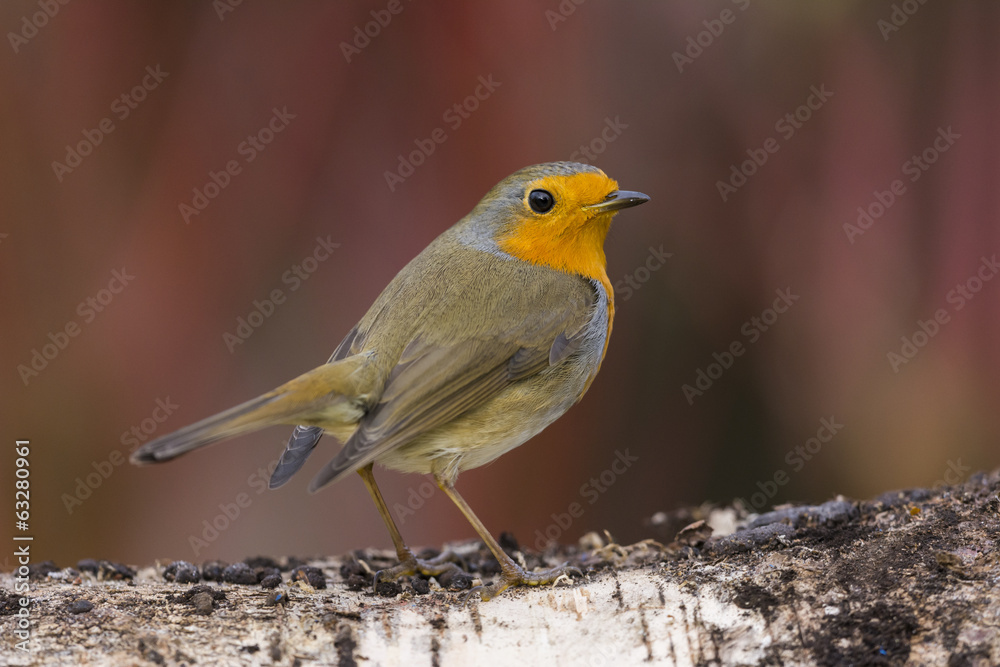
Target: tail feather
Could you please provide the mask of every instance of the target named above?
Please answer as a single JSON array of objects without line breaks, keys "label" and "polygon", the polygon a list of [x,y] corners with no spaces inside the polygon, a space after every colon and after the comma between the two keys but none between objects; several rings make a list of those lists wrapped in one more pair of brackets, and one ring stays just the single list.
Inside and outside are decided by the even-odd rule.
[{"label": "tail feather", "polygon": [[132,454],[131,461],[137,465],[166,461],[199,447],[274,425],[285,424],[290,425],[305,424],[311,428],[303,428],[309,435],[301,441],[303,448],[293,455],[286,476],[291,476],[301,465],[318,440],[324,429],[342,430],[357,422],[361,417],[376,374],[370,372],[369,355],[358,355],[318,367],[263,395],[145,444]]},{"label": "tail feather", "polygon": [[277,400],[280,396],[266,394],[147,443],[135,451],[131,457],[132,463],[143,464],[167,461],[194,449],[259,429],[267,425],[252,417],[255,412]]}]

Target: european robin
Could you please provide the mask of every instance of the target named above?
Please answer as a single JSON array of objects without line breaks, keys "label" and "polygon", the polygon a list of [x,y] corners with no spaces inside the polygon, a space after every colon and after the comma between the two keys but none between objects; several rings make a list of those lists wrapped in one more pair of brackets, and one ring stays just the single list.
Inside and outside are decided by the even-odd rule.
[{"label": "european robin", "polygon": [[405,545],[372,475],[373,462],[401,472],[429,474],[464,514],[501,565],[501,575],[491,584],[475,589],[485,601],[511,586],[547,584],[577,569],[564,567],[529,573],[506,554],[454,487],[459,472],[490,462],[533,437],[579,401],[594,380],[606,351],[614,317],[613,289],[607,275],[603,244],[616,211],[647,202],[647,195],[623,190],[601,170],[585,163],[557,162],[522,168],[492,188],[467,216],[443,233],[398,273],[333,353],[328,362],[252,400],[146,444],[132,454],[133,464],[162,462],[199,447],[276,424],[297,425],[269,481],[277,489],[298,471],[326,431],[345,444],[310,483],[312,493],[357,471],[365,483],[391,535],[400,563],[375,575],[375,581],[420,573],[430,577],[458,567],[445,559],[419,560]]}]

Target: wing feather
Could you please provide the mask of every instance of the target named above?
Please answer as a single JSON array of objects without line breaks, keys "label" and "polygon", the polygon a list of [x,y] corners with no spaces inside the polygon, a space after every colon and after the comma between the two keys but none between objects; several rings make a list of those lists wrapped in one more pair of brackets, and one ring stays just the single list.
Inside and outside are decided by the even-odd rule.
[{"label": "wing feather", "polygon": [[558,317],[525,321],[521,329],[500,338],[470,338],[449,346],[439,346],[416,339],[406,347],[399,363],[392,370],[380,400],[361,423],[358,429],[338,454],[312,481],[309,491],[315,491],[370,463],[386,453],[482,404],[511,384],[562,362],[578,348],[582,330],[579,309],[567,309]]}]

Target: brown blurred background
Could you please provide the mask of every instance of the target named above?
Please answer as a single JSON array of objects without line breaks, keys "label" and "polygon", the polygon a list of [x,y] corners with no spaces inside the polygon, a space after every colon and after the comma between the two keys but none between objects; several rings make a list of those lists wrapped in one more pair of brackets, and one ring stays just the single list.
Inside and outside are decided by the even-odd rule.
[{"label": "brown blurred background", "polygon": [[[608,241],[609,274],[618,286],[618,315],[604,369],[582,404],[524,447],[460,478],[458,486],[489,527],[534,546],[540,530],[570,542],[589,530],[608,528],[624,542],[646,537],[645,516],[685,504],[756,497],[762,506],[951,481],[999,464],[1000,285],[988,260],[1000,251],[1000,6],[986,2],[611,2],[387,3],[69,2],[4,2],[0,17],[7,44],[0,48],[0,252],[2,488],[12,487],[15,438],[31,438],[33,559],[53,558],[62,566],[87,556],[148,564],[152,559],[331,553],[390,543],[373,506],[356,479],[309,497],[304,487],[336,447],[328,437],[301,474],[277,492],[259,491],[289,432],[275,428],[148,469],[117,464],[131,451],[131,428],[163,434],[267,390],[324,360],[394,274],[435,236],[463,216],[494,183],[523,165],[582,156],[653,201],[618,217]],[[412,545],[436,545],[474,533],[441,493],[416,501],[428,480],[384,471],[377,476]],[[447,138],[392,190],[385,176],[439,127]],[[240,343],[225,340],[276,289],[284,300]],[[586,510],[563,531],[554,518],[576,501]],[[215,196],[186,222],[179,204],[195,206],[195,189]],[[324,262],[310,262],[319,237],[338,245]],[[702,395],[684,394],[683,384],[698,388],[699,370],[716,377]],[[813,441],[824,419],[842,425],[828,442]],[[15,531],[10,509],[0,512],[2,534]],[[859,206],[872,212],[872,223],[858,229]],[[627,450],[631,466],[606,473]],[[206,520],[226,529],[205,534]]]}]

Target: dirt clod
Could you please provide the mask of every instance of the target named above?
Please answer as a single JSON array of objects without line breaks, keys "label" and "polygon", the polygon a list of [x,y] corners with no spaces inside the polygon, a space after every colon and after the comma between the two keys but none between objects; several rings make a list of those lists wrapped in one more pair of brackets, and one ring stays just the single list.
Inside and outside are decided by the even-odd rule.
[{"label": "dirt clod", "polygon": [[95,575],[98,573],[99,565],[98,561],[93,559],[80,559],[77,564],[77,569],[81,572],[87,572]]},{"label": "dirt clod", "polygon": [[164,569],[163,576],[166,581],[170,581],[178,583],[195,583],[201,580],[201,574],[197,567],[189,562],[185,561],[173,561]]},{"label": "dirt clod", "polygon": [[326,578],[323,572],[319,568],[312,566],[298,566],[292,573],[292,581],[302,581],[308,583],[313,589],[321,590],[326,588]]},{"label": "dirt clod", "polygon": [[340,576],[345,579],[347,579],[353,575],[366,575],[367,571],[365,569],[357,560],[352,558],[342,564],[339,570]]},{"label": "dirt clod", "polygon": [[411,587],[416,595],[427,595],[430,591],[430,585],[428,580],[421,577],[412,577],[410,580]]},{"label": "dirt clod", "polygon": [[244,559],[243,562],[251,568],[255,570],[264,568],[280,570],[281,566],[279,562],[272,558],[263,556],[257,556]]},{"label": "dirt clod", "polygon": [[249,566],[242,562],[229,565],[222,573],[222,581],[228,583],[244,585],[254,585],[258,583],[257,575]]},{"label": "dirt clod", "polygon": [[469,574],[459,571],[446,571],[437,577],[439,584],[444,588],[451,591],[461,591],[469,589],[472,585],[473,578]]},{"label": "dirt clod", "polygon": [[60,568],[57,567],[54,562],[50,560],[46,560],[38,563],[32,563],[28,565],[29,575],[29,579],[32,581],[37,581],[44,580],[51,572],[58,572]]},{"label": "dirt clod", "polygon": [[358,574],[352,574],[347,577],[346,585],[348,589],[352,591],[360,591],[366,588],[370,587],[370,577]]},{"label": "dirt clod", "polygon": [[215,560],[217,561],[208,561],[202,564],[202,578],[207,581],[223,581],[223,573],[228,566],[227,562]]},{"label": "dirt clod", "polygon": [[135,570],[128,566],[123,564],[106,560],[102,560],[98,562],[97,575],[98,579],[111,581],[132,580],[135,576]]},{"label": "dirt clod", "polygon": [[402,592],[402,587],[397,581],[387,580],[380,580],[375,588],[377,594],[382,597],[394,597]]}]

